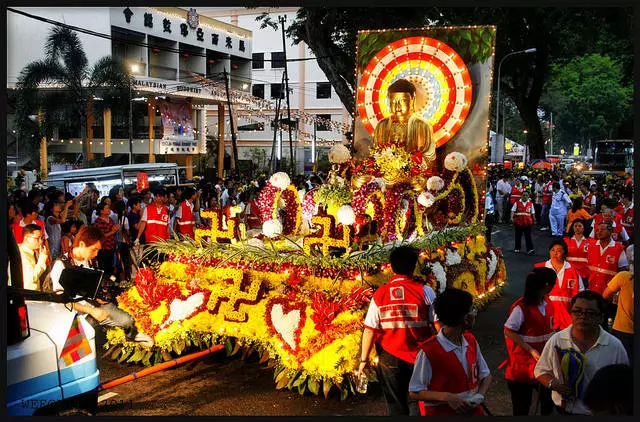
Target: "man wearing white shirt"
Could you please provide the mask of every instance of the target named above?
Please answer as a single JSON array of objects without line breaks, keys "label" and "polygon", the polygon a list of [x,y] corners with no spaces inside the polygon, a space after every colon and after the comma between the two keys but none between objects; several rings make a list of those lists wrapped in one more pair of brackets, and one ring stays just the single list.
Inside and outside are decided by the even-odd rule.
[{"label": "man wearing white shirt", "polygon": [[[534,369],[534,375],[541,384],[552,390],[552,398],[559,413],[573,415],[590,415],[591,413],[582,401],[582,395],[588,386],[596,372],[603,367],[615,364],[629,364],[627,354],[620,340],[608,333],[601,327],[606,304],[602,296],[595,292],[588,290],[579,293],[571,300],[571,316],[573,323],[565,329],[554,334],[545,345],[542,353]],[[570,385],[570,378],[578,378],[563,372],[563,367],[575,368],[575,365],[562,365],[562,360],[569,360],[572,355],[574,361],[581,360],[583,367],[581,381]]]}]

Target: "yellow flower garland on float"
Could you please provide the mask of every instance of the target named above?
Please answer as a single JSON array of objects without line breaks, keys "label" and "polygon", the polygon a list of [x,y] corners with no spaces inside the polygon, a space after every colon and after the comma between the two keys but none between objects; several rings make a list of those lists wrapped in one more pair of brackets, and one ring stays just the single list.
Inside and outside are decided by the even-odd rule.
[{"label": "yellow flower garland on float", "polygon": [[278,219],[279,215],[278,214],[279,202],[284,192],[289,191],[293,194],[288,196],[294,197],[294,204],[288,204],[285,210],[286,214],[292,211],[295,212],[295,226],[293,229],[292,233],[297,233],[300,227],[302,219],[302,205],[299,198],[298,193],[294,185],[289,185],[286,189],[282,190],[277,190],[274,195],[272,206],[272,219]]}]

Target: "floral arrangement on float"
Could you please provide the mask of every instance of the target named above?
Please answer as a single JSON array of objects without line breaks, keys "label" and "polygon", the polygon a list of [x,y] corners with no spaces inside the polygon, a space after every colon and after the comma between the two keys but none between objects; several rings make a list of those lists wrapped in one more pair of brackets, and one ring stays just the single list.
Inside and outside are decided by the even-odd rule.
[{"label": "floral arrangement on float", "polygon": [[388,281],[392,274],[388,261],[391,250],[398,245],[410,245],[421,251],[415,276],[440,292],[447,287],[461,288],[473,294],[480,307],[500,294],[506,280],[506,272],[500,250],[486,244],[479,221],[479,201],[474,180],[464,155],[453,152],[445,158],[443,171],[438,175],[423,167],[421,157],[400,153],[394,158],[382,149],[380,153],[356,164],[345,147],[339,144],[329,151],[332,168],[326,183],[308,193],[301,200],[287,173],[274,173],[257,195],[256,201],[264,223],[258,236],[250,237],[232,215],[204,212],[213,227],[203,227],[196,233],[197,241],[170,240],[153,245],[169,258],[156,268],[140,270],[133,286],[118,298],[119,306],[131,314],[140,330],[154,337],[155,344],[151,349],[125,340],[122,330],[112,329],[108,332],[107,356],[118,361],[148,365],[168,360],[189,350],[196,350],[223,343],[228,354],[259,355],[259,363],[274,367],[275,387],[327,395],[334,389],[344,399],[355,391],[352,375],[358,364],[363,322],[373,291]]}]

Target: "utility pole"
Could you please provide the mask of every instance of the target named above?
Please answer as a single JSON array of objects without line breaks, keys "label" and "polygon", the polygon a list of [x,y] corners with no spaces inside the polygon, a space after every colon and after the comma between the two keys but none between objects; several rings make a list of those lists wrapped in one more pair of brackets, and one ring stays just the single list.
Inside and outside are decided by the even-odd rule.
[{"label": "utility pole", "polygon": [[284,76],[286,93],[287,111],[288,127],[288,131],[289,135],[291,176],[295,176],[294,165],[294,158],[292,140],[292,124],[290,110],[290,99],[289,94],[288,75],[287,54],[284,23],[286,22],[286,15],[284,16],[279,16],[278,18],[281,25],[282,33],[283,46],[284,58]]},{"label": "utility pole", "polygon": [[[275,173],[278,165],[277,162],[278,158],[276,154],[276,150],[277,136],[279,128],[279,117],[280,107],[282,95],[282,90],[276,100],[276,108],[274,120],[273,124],[274,126],[274,132],[270,163],[269,167],[271,168],[272,173]],[[284,82],[284,75],[283,73],[282,78]],[[281,86],[283,85],[281,82]]]},{"label": "utility pole", "polygon": [[234,127],[233,117],[230,98],[229,81],[229,77],[226,71],[226,68],[223,69],[223,74],[225,81],[225,86],[228,108],[229,112],[230,126],[232,141],[232,169],[239,171],[238,159],[237,142],[237,136]]},{"label": "utility pole", "polygon": [[550,116],[550,155],[553,155],[553,114],[551,111]]}]

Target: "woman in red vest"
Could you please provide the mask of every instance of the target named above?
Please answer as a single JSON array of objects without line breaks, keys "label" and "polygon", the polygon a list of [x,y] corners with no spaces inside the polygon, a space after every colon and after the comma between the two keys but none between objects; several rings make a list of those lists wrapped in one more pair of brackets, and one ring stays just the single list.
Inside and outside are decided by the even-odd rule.
[{"label": "woman in red vest", "polygon": [[584,235],[585,225],[585,221],[581,219],[575,219],[570,226],[568,231],[569,235],[563,239],[567,247],[567,255],[566,259],[576,270],[582,279],[584,284],[587,285],[588,273],[588,262],[587,258],[589,241]]},{"label": "woman in red vest", "polygon": [[567,255],[567,245],[561,240],[555,240],[551,242],[549,249],[550,258],[548,261],[535,264],[536,268],[544,267],[552,269],[556,273],[557,277],[556,283],[548,296],[554,308],[554,328],[561,330],[571,325],[572,321],[570,313],[571,304],[571,300],[576,294],[585,289],[581,278],[576,270],[570,263],[565,260]]},{"label": "woman in red vest", "polygon": [[481,416],[486,414],[481,406],[492,379],[489,369],[473,334],[468,330],[473,326],[477,311],[473,305],[473,295],[463,290],[448,288],[436,298],[434,305],[436,314],[442,327],[438,334],[420,344],[409,386],[410,399],[419,401],[420,415],[425,416],[453,416],[457,414],[476,415]]},{"label": "woman in red vest", "polygon": [[184,192],[183,195],[184,200],[179,205],[176,213],[174,225],[174,231],[181,236],[186,236],[194,240],[194,233],[196,222],[194,212],[194,199],[196,195],[195,189],[191,187],[187,187]]},{"label": "woman in red vest", "polygon": [[538,389],[542,415],[552,414],[553,404],[550,391],[538,383],[534,375],[534,369],[546,342],[554,333],[553,323],[554,307],[545,297],[556,283],[556,274],[552,269],[542,267],[534,269],[526,278],[524,296],[515,301],[510,308],[509,316],[504,326],[505,342],[509,356],[505,374],[512,401],[513,415],[518,416],[528,415],[532,400],[533,389]]}]

